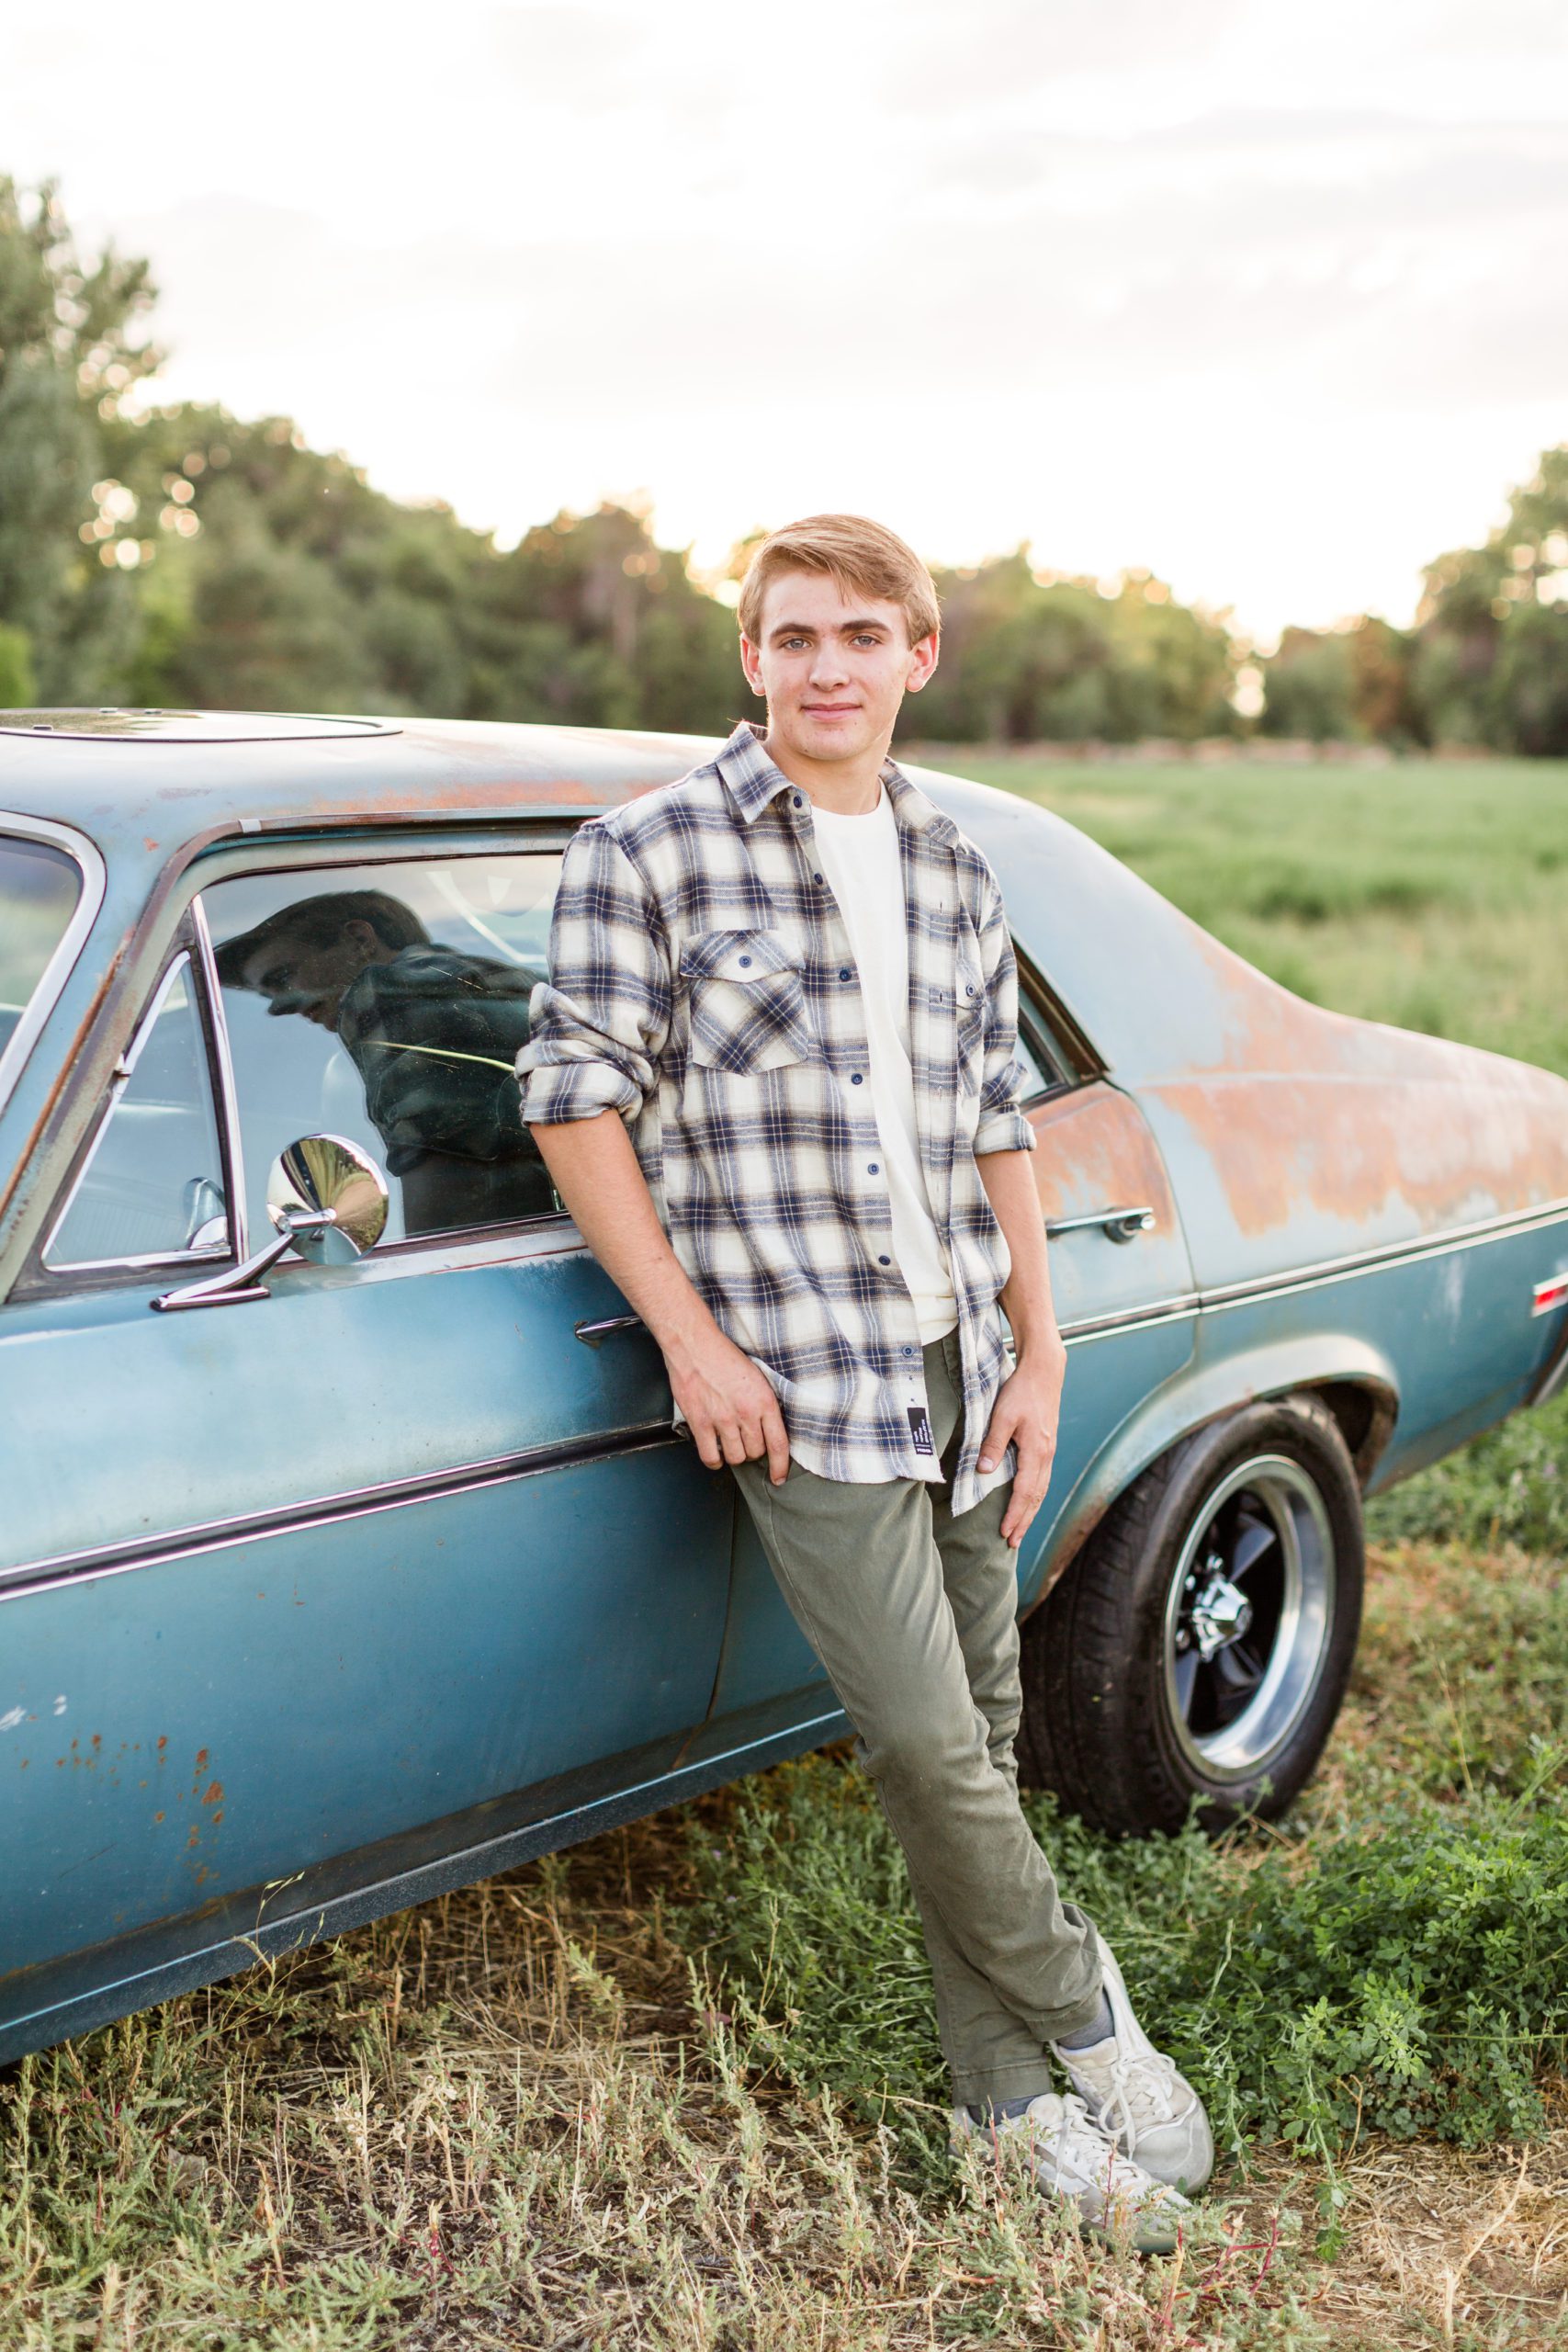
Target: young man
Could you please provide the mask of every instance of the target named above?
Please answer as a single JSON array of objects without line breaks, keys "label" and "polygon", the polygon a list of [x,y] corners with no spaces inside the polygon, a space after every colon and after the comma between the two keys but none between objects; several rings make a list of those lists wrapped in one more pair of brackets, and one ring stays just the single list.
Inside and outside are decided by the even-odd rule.
[{"label": "young man", "polygon": [[[777,531],[756,549],[740,600],[741,662],[768,714],[683,779],[583,825],[567,850],[530,1042],[518,1057],[525,1121],[583,1238],[663,1349],[677,1414],[708,1464],[730,1464],[788,1605],[824,1664],[906,1856],[932,1969],[942,2041],[953,2075],[954,2132],[1016,2137],[1044,2189],[1071,2201],[1089,2226],[1127,2225],[1141,2246],[1168,2248],[1185,2198],[1213,2166],[1210,2130],[1196,2094],[1138,2028],[1116,1962],[1084,1913],[1064,1903],[1019,1805],[1012,1745],[1021,1713],[1015,1555],[1046,1490],[1066,1357],[1051,1310],[1043,1224],[1017,1097],[1016,975],[998,883],[987,859],[887,756],[902,695],[923,686],[938,661],[939,616],[930,572],[892,532],[856,516],[822,514]],[[1053,2052],[1074,2086],[1065,2099],[1051,2089]],[[1009,1373],[1002,1309],[1018,1350]]]}]

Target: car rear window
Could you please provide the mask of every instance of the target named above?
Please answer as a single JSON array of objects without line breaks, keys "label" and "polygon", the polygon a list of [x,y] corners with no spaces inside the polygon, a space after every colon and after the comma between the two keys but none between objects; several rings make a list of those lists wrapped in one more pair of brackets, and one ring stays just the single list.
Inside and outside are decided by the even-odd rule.
[{"label": "car rear window", "polygon": [[13,835],[0,834],[0,1058],[19,1023],[51,959],[63,937],[82,892],[83,878],[75,861],[57,847]]}]

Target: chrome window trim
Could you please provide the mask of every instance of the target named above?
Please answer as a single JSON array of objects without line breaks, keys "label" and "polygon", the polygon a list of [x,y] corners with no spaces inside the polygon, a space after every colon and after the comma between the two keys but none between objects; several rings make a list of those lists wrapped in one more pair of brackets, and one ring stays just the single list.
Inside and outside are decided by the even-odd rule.
[{"label": "chrome window trim", "polygon": [[189,914],[193,932],[195,961],[205,994],[209,1025],[217,1064],[218,1123],[227,1184],[230,1226],[234,1255],[242,1262],[249,1254],[247,1209],[241,1124],[225,1007],[202,895],[198,892],[190,902]]},{"label": "chrome window trim", "polygon": [[[88,1175],[148,1038],[175,979],[185,968],[191,974],[191,1001],[201,1025],[200,996],[197,986],[195,952],[190,945],[180,945],[170,959],[124,1054],[117,1063],[107,1100],[66,1197],[38,1252],[39,1271],[50,1280],[62,1281],[87,1273],[168,1266],[199,1266],[220,1263],[232,1253],[230,1239],[218,1249],[130,1254],[100,1260],[51,1261],[50,1254]],[[213,1102],[214,1122],[222,1147],[222,1122],[218,1103]],[[224,1204],[231,1235],[233,1212]]]},{"label": "chrome window trim", "polygon": [[107,867],[101,853],[87,837],[61,823],[0,809],[0,837],[7,833],[59,849],[73,860],[82,881],[77,904],[30,997],[17,1027],[0,1053],[0,1108],[4,1107],[76,960],[102,905],[107,890]]},{"label": "chrome window trim", "polygon": [[[247,1211],[243,1155],[243,1126],[222,992],[204,898],[232,881],[355,866],[448,864],[476,857],[562,857],[570,831],[558,842],[509,836],[498,842],[476,839],[444,846],[438,833],[423,828],[418,847],[377,843],[369,855],[364,842],[322,841],[329,854],[318,858],[316,842],[289,842],[289,857],[258,858],[248,842],[242,854],[234,843],[220,844],[221,867],[204,877],[193,867],[194,887],[186,903],[203,955],[203,975],[208,980],[226,1108],[220,1120],[235,1178],[241,1259],[246,1254]],[[526,1216],[421,1232],[378,1244],[375,1255],[378,1263],[432,1250],[461,1248],[468,1240],[495,1240],[543,1231],[557,1235],[571,1222],[564,1207]]]}]

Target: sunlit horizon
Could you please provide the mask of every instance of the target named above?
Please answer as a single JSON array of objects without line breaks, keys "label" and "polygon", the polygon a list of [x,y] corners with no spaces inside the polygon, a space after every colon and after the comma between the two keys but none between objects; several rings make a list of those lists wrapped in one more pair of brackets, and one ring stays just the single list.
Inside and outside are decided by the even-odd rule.
[{"label": "sunlit horizon", "polygon": [[652,17],[621,0],[453,0],[432,57],[428,17],[286,0],[256,28],[167,0],[134,15],[94,1],[13,35],[0,105],[0,164],[28,185],[52,175],[81,240],[149,256],[161,290],[152,332],[171,353],[152,397],[218,401],[243,417],[282,412],[399,499],[441,499],[504,544],[556,513],[628,496],[650,502],[658,536],[708,571],[749,531],[831,506],[880,515],[939,564],[968,565],[1027,541],[1039,569],[1104,579],[1143,566],[1267,645],[1287,621],[1319,627],[1367,609],[1409,622],[1426,562],[1485,536],[1544,447],[1568,436],[1568,323],[1555,297],[1568,212],[1568,16],[1529,0],[1507,12],[1390,0],[1375,13],[1331,0],[1307,14],[1275,0],[1110,0],[1099,11],[995,0],[958,12],[926,0],[871,0],[851,18],[817,0],[777,16],[684,0]]}]

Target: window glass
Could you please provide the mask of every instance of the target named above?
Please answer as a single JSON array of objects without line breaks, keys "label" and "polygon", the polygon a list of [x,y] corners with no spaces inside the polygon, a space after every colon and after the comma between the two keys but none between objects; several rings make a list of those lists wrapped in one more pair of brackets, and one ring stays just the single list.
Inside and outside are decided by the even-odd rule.
[{"label": "window glass", "polygon": [[558,856],[517,854],[425,860],[244,877],[213,887],[205,896],[231,1040],[252,1231],[265,1234],[265,1186],[273,1159],[297,1137],[334,1133],[364,1148],[386,1174],[391,1199],[387,1240],[549,1215],[558,1206],[546,1170],[523,1120],[514,1057],[527,1039],[529,996],[547,972],[548,926],[560,865]]},{"label": "window glass", "polygon": [[65,1210],[44,1251],[44,1263],[53,1268],[193,1254],[224,1254],[229,1245],[221,1162],[205,1044],[186,956],[172,967],[127,1057],[129,1075],[115,1081],[114,1100]]},{"label": "window glass", "polygon": [[0,1055],[18,1024],[38,983],[63,935],[81,894],[81,874],[73,859],[56,847],[10,835],[0,837]]},{"label": "window glass", "polygon": [[1025,1016],[1021,1015],[1015,1057],[1026,1071],[1026,1079],[1020,1091],[1020,1102],[1028,1102],[1063,1083],[1061,1074],[1047,1070],[1025,1023]]}]

